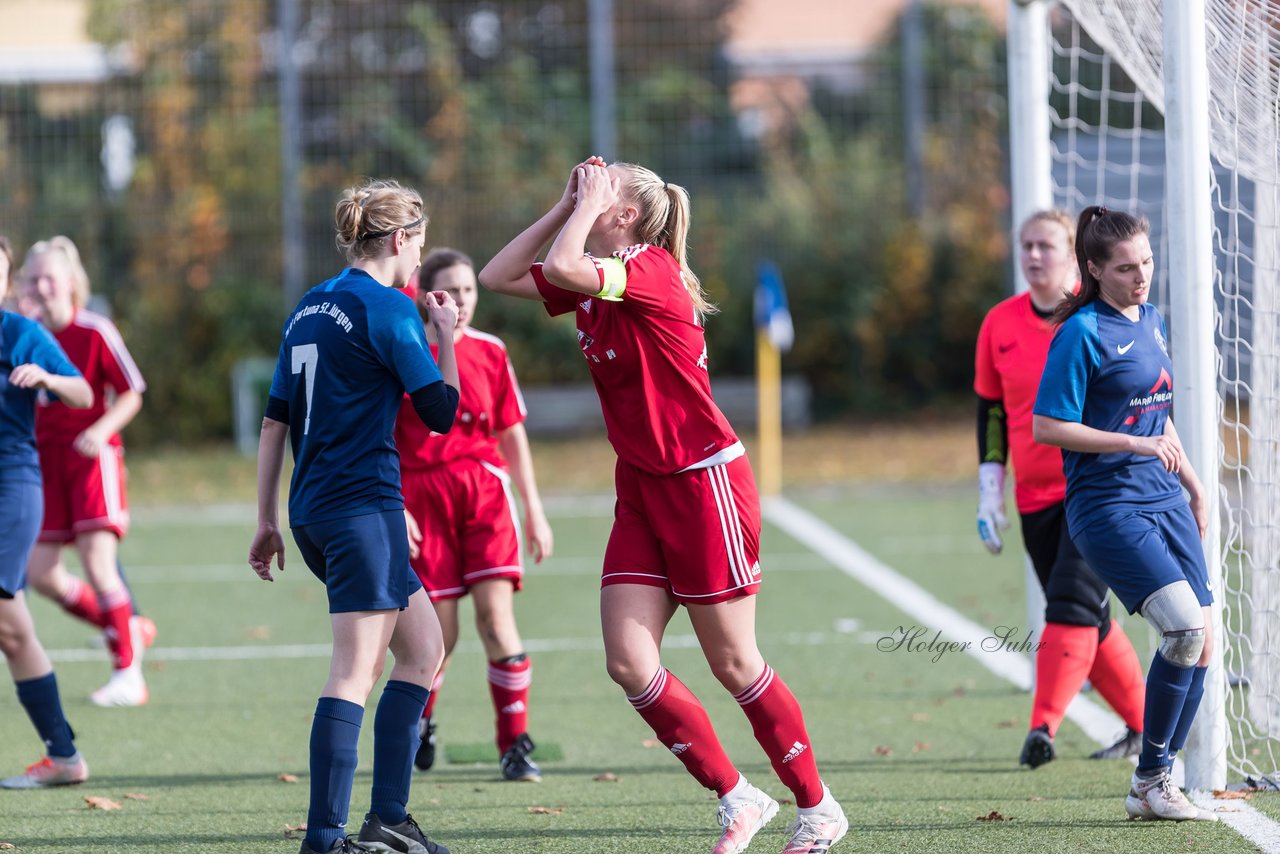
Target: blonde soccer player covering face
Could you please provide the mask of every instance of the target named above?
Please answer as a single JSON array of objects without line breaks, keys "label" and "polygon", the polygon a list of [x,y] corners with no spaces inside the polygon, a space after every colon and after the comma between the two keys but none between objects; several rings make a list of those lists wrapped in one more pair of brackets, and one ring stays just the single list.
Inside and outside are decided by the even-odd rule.
[{"label": "blonde soccer player covering face", "polygon": [[[779,809],[776,800],[748,782],[726,755],[701,703],[660,661],[664,630],[678,607],[685,606],[713,674],[739,703],[780,780],[790,789],[799,810],[783,854],[826,851],[848,832],[847,818],[820,778],[798,701],[761,655],[755,639],[755,595],[760,587],[758,494],[744,448],[711,397],[702,317],[713,311],[686,260],[690,212],[687,192],[640,166],[592,158],[575,167],[558,204],[500,251],[480,273],[481,284],[494,291],[543,302],[549,315],[574,314],[579,344],[599,396],[609,437],[617,454],[615,519],[602,566],[601,615],[608,672],[640,715],[698,782],[720,796],[718,854],[740,852]],[[535,263],[542,246],[554,239],[544,264]]]}]

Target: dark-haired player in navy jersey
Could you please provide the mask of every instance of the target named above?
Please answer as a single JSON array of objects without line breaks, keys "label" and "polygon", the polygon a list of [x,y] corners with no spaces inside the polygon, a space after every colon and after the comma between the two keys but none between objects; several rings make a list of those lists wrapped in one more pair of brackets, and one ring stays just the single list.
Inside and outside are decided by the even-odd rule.
[{"label": "dark-haired player in navy jersey", "polygon": [[[286,436],[296,460],[289,493],[289,527],[309,569],[326,584],[334,642],[329,677],[317,705],[311,735],[311,790],[306,833],[300,853],[372,851],[448,854],[447,849],[427,839],[407,811],[413,758],[418,746],[418,723],[444,652],[440,627],[427,595],[410,567],[397,453],[391,436],[402,396],[408,391],[419,416],[433,431],[448,432],[458,405],[458,377],[451,337],[457,314],[453,300],[442,291],[425,300],[431,325],[442,332],[438,368],[414,305],[398,293],[419,265],[428,220],[419,194],[392,181],[374,181],[346,190],[336,208],[337,242],[352,266],[308,292],[286,319],[279,358],[262,427],[258,463],[259,525],[249,551],[249,563],[263,580],[272,580],[271,561],[284,569],[284,546],[278,522],[278,491]],[[356,842],[344,835],[365,701],[382,672],[388,648],[396,659],[375,714],[373,779],[370,808]]]},{"label": "dark-haired player in navy jersey", "polygon": [[1169,412],[1174,398],[1164,322],[1158,310],[1147,303],[1154,264],[1146,220],[1094,206],[1080,213],[1075,248],[1082,278],[1079,292],[1066,300],[1055,315],[1061,324],[1051,344],[1034,411],[1033,428],[1036,441],[1064,448],[1067,522],[1072,539],[1095,572],[1108,584],[1132,614],[1139,611],[1161,636],[1147,678],[1142,749],[1125,807],[1131,818],[1217,820],[1213,813],[1198,809],[1170,780],[1173,757],[1184,744],[1200,701],[1212,640],[1207,607],[1213,602],[1201,541],[1208,524],[1207,495],[1184,452]]},{"label": "dark-haired player in navy jersey", "polygon": [[[65,405],[83,410],[93,404],[93,391],[48,331],[37,323],[10,311],[0,311],[0,645],[17,690],[18,698],[44,743],[46,755],[20,774],[0,780],[0,788],[25,789],[80,783],[88,778],[88,766],[76,748],[73,733],[65,718],[52,665],[37,637],[25,597],[28,558],[39,533],[43,511],[41,472],[35,437],[35,412],[37,396],[41,391],[56,395]],[[0,303],[7,295],[12,256],[8,241],[0,236]]]}]

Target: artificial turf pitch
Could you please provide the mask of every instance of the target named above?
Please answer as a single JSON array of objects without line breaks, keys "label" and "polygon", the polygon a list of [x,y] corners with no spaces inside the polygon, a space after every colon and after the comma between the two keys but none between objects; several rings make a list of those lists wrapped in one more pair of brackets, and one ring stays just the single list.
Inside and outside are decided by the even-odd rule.
[{"label": "artificial turf pitch", "polygon": [[[31,852],[295,852],[306,815],[308,733],[317,693],[326,676],[329,631],[323,592],[289,542],[287,570],[274,585],[258,581],[243,561],[253,529],[251,511],[142,510],[121,550],[141,605],[160,627],[159,637],[145,664],[152,702],[141,709],[96,709],[85,698],[107,675],[106,659],[85,644],[91,632],[44,601],[32,601],[40,636],[55,656],[65,706],[93,775],[83,786],[28,792],[0,792],[0,840]],[[1224,825],[1126,822],[1122,804],[1132,766],[1085,759],[1096,746],[1068,720],[1057,737],[1058,760],[1033,772],[1016,766],[1031,699],[962,653],[913,652],[878,641],[918,622],[848,578],[799,542],[766,524],[758,629],[764,656],[791,686],[803,705],[820,770],[848,813],[852,830],[835,852],[1239,852],[1256,850]],[[409,809],[428,832],[457,854],[597,852],[709,853],[718,835],[714,797],[697,786],[652,736],[604,673],[597,614],[598,566],[609,524],[608,505],[555,511],[556,556],[530,571],[517,603],[520,627],[534,663],[529,732],[545,745],[542,784],[503,783],[491,753],[492,716],[481,653],[464,606],[462,640],[436,708],[442,757],[434,771],[416,775]],[[992,627],[1025,623],[1019,548],[992,559],[972,534],[972,496],[966,491],[862,488],[793,498],[971,619]],[[790,796],[774,777],[736,703],[712,678],[681,613],[669,629],[664,663],[703,699],[728,751],[752,781],[780,799]],[[41,747],[11,691],[0,700],[0,773],[15,773],[39,756]],[[368,800],[371,725],[365,728],[349,826],[354,833]],[[778,852],[795,807],[787,805],[751,846],[751,852]],[[1280,797],[1258,793],[1250,803],[1273,817],[1280,817]],[[106,797],[120,809],[91,809],[85,797]]]}]

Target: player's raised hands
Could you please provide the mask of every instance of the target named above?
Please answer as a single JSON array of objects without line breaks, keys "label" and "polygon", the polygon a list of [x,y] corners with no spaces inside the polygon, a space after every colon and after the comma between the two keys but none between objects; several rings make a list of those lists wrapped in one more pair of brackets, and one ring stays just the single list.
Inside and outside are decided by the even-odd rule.
[{"label": "player's raised hands", "polygon": [[590,162],[577,166],[577,207],[586,209],[596,213],[603,213],[611,209],[618,201],[621,179],[610,172],[601,160],[599,163]]},{"label": "player's raised hands", "polygon": [[592,165],[605,166],[606,162],[601,156],[592,155],[574,167],[570,172],[565,189],[558,205],[568,211],[575,207],[577,198],[579,174],[579,170],[586,166]]},{"label": "player's raised hands", "polygon": [[430,321],[435,328],[437,332],[451,334],[458,324],[458,308],[457,304],[451,295],[444,291],[429,291],[422,298]]}]

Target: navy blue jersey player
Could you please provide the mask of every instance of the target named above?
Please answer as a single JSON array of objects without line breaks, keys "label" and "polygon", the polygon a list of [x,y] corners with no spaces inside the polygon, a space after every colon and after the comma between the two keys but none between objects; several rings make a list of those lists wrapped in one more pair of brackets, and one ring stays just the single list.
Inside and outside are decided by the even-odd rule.
[{"label": "navy blue jersey player", "polygon": [[[249,563],[263,580],[272,580],[271,561],[284,570],[284,547],[278,521],[278,493],[286,436],[296,461],[289,494],[289,522],[295,541],[310,570],[326,585],[334,642],[329,677],[317,704],[310,741],[311,800],[301,853],[367,850],[448,854],[447,849],[427,839],[406,811],[413,758],[418,746],[418,723],[444,652],[440,626],[428,599],[410,565],[393,428],[402,397],[407,390],[421,419],[435,432],[448,432],[458,405],[458,381],[451,334],[456,322],[456,304],[444,291],[427,295],[429,320],[440,334],[439,366],[433,359],[416,306],[399,292],[419,265],[428,220],[419,193],[389,181],[374,181],[345,191],[336,208],[337,241],[352,266],[310,290],[286,319],[280,353],[261,433],[258,465],[259,525],[249,551]],[[375,713],[373,781],[370,806],[356,843],[344,835],[365,702],[382,671],[388,648],[396,659]]]},{"label": "navy blue jersey player", "polygon": [[1077,229],[1076,252],[1082,275],[1081,289],[1058,310],[1060,326],[1052,341],[1034,409],[1035,441],[1062,448],[1067,485],[1066,510],[1070,535],[1089,564],[1132,613],[1139,612],[1160,634],[1159,648],[1148,671],[1142,750],[1125,807],[1132,818],[1217,820],[1213,813],[1197,809],[1170,781],[1174,753],[1183,746],[1202,695],[1211,640],[1207,607],[1213,602],[1201,542],[1209,518],[1205,491],[1184,453],[1169,411],[1173,404],[1172,372],[1163,318],[1147,301],[1153,265],[1146,220],[1091,206],[1082,212]]},{"label": "navy blue jersey player", "polygon": [[[5,659],[15,683],[18,697],[45,746],[46,755],[21,774],[0,780],[0,789],[26,789],[78,783],[88,778],[88,767],[76,748],[71,728],[64,715],[52,665],[36,634],[25,599],[28,559],[40,529],[43,514],[42,483],[34,429],[37,395],[42,391],[54,394],[66,405],[83,410],[93,403],[93,391],[48,331],[36,322],[7,311],[0,311],[0,635]],[[0,236],[0,303],[7,293],[12,260],[9,243]]]}]

